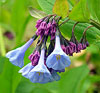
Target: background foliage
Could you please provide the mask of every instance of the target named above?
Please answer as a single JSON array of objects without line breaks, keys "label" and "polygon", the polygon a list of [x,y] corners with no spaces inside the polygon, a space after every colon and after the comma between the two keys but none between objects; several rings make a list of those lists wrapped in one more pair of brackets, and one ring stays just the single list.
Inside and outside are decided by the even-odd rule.
[{"label": "background foliage", "polygon": [[[99,12],[100,6],[100,0],[0,0],[0,93],[100,93],[100,10]],[[60,29],[62,33],[65,37],[69,39],[71,36],[71,32],[72,28],[76,21],[77,21],[81,22],[76,26],[75,30],[75,34],[78,40],[80,39],[85,28],[90,25],[94,25],[94,27],[89,29],[87,32],[87,38],[90,44],[90,47],[80,53],[76,54],[75,53],[73,57],[70,57],[72,63],[70,67],[66,69],[66,73],[60,73],[61,79],[60,81],[46,84],[34,84],[30,82],[30,81],[23,77],[17,72],[20,68],[13,65],[5,58],[5,53],[15,48],[20,46],[30,38],[33,37],[31,36],[35,33],[36,27],[35,29],[36,20],[37,20],[48,14],[53,14],[51,13],[55,13],[63,17],[63,21],[65,20],[68,15],[70,19],[71,20],[66,23],[60,27]],[[25,63],[26,65],[29,61],[30,62],[27,57],[29,56],[29,54],[33,52],[35,43],[27,50],[25,57]],[[13,39],[9,39],[5,34],[7,32],[11,32],[14,38]],[[30,8],[32,7],[36,9],[34,9]],[[45,12],[40,12],[43,11]]]}]

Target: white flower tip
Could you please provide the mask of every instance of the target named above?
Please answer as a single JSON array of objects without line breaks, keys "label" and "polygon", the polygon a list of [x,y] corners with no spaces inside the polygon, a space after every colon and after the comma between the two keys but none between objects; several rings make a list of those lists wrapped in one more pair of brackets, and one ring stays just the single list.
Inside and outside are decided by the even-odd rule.
[{"label": "white flower tip", "polygon": [[9,51],[8,54],[7,52],[5,56],[8,58],[9,58]]},{"label": "white flower tip", "polygon": [[18,73],[22,73],[23,72],[22,69],[18,71]]}]

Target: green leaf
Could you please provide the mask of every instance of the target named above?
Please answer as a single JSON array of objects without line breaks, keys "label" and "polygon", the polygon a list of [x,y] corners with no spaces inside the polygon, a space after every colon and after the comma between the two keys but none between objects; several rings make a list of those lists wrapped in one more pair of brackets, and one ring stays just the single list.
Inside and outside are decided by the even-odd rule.
[{"label": "green leaf", "polygon": [[86,93],[89,88],[91,84],[91,82],[89,78],[89,75],[86,77],[87,78],[82,81],[83,83],[80,88],[81,93]]},{"label": "green leaf", "polygon": [[82,86],[84,82],[83,83],[84,78],[85,80],[87,76],[89,72],[89,71],[88,67],[85,65],[71,69],[62,76],[60,82],[59,89],[59,93],[81,93],[80,88],[82,87],[84,86]]},{"label": "green leaf", "polygon": [[26,79],[22,78],[22,81],[21,81],[16,89],[15,93],[31,93],[32,90],[34,90],[35,86],[32,86],[34,85],[30,82],[28,81],[30,80]]},{"label": "green leaf", "polygon": [[50,92],[54,89],[51,88],[53,87],[56,91],[55,86],[57,86],[57,83],[54,87],[54,83],[52,82],[53,83],[42,84],[42,85],[38,83],[33,83],[28,80],[29,79],[23,78],[22,79],[22,80],[17,88],[15,93],[57,93],[55,92]]},{"label": "green leaf", "polygon": [[69,6],[67,0],[56,0],[53,8],[53,13],[58,14],[56,15],[60,16],[64,18],[68,16],[69,12]]},{"label": "green leaf", "polygon": [[53,4],[54,6],[55,0],[38,0],[38,2],[40,6],[43,10],[45,12],[48,14],[52,14]]},{"label": "green leaf", "polygon": [[75,5],[69,15],[69,18],[76,21],[83,22],[89,22],[90,16],[90,14],[88,10],[86,0],[80,0],[77,5]]},{"label": "green leaf", "polygon": [[30,93],[53,93],[48,90],[44,88],[37,87]]},{"label": "green leaf", "polygon": [[88,7],[91,15],[91,19],[93,19],[100,23],[100,11],[97,9],[100,9],[100,0],[87,0],[88,2]]},{"label": "green leaf", "polygon": [[86,51],[92,54],[97,54],[99,50],[99,49],[96,45],[92,45],[88,47]]},{"label": "green leaf", "polygon": [[42,11],[35,9],[36,8],[29,7],[29,11],[32,17],[34,17],[40,19],[46,16],[47,14]]},{"label": "green leaf", "polygon": [[100,39],[99,41],[94,44],[99,47],[99,51],[100,49]]},{"label": "green leaf", "polygon": [[[13,65],[9,62],[7,58],[5,58],[5,60],[3,70],[0,76],[0,84],[2,84],[2,86],[0,86],[1,88],[0,89],[0,93],[15,93],[16,88],[18,85],[20,81],[21,77],[22,76],[18,73],[19,67],[17,67]],[[5,90],[5,88],[6,88],[6,89]]]},{"label": "green leaf", "polygon": [[6,60],[5,57],[0,56],[0,75],[2,73],[5,60]]}]

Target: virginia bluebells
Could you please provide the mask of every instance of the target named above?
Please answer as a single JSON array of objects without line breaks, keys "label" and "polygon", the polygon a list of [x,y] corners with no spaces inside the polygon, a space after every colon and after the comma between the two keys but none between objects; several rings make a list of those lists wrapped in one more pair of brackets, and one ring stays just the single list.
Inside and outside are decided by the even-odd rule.
[{"label": "virginia bluebells", "polygon": [[24,66],[24,57],[25,53],[29,46],[33,43],[34,39],[36,39],[36,36],[35,36],[29,40],[26,44],[16,49],[11,51],[6,54],[6,57],[10,59],[8,60],[13,64],[17,66],[22,67]]},{"label": "virginia bluebells", "polygon": [[[53,52],[49,55],[46,61],[46,65],[50,68],[54,69],[55,70],[61,70],[66,68],[64,67],[68,67],[70,64],[71,63],[69,58],[63,51],[60,44],[60,39],[59,35],[56,34],[55,44],[55,48]],[[59,33],[58,30],[57,32]]]},{"label": "virginia bluebells", "polygon": [[44,63],[45,49],[44,47],[41,51],[41,55],[39,60],[38,65],[35,66],[29,73],[29,79],[34,83],[46,83],[50,81],[50,78],[52,78],[52,75],[51,74]]},{"label": "virginia bluebells", "polygon": [[[49,15],[47,16],[43,18],[38,20],[35,27],[36,27],[36,35],[35,35],[24,45],[16,49],[11,51],[6,54],[6,57],[10,59],[8,60],[13,64],[17,66],[22,67],[19,71],[22,75],[23,76],[31,81],[31,82],[36,83],[40,83],[42,84],[50,82],[58,81],[60,80],[60,76],[59,73],[65,72],[65,69],[71,65],[71,61],[69,57],[69,56],[73,56],[73,53],[78,53],[85,49],[89,46],[89,44],[86,38],[86,29],[83,33],[83,35],[79,42],[74,33],[74,29],[77,23],[76,22],[72,29],[72,35],[70,39],[71,40],[66,39],[62,34],[59,28],[60,27],[62,23],[59,25],[59,22],[61,19],[62,18],[55,15]],[[24,66],[24,59],[25,53],[26,51],[36,38],[39,37],[39,39],[36,45],[36,47],[34,51],[28,57],[31,62]],[[47,40],[49,45],[50,46],[45,46],[47,45]],[[49,39],[48,38],[50,37],[50,39]],[[50,40],[50,44],[49,41],[49,40]]]}]

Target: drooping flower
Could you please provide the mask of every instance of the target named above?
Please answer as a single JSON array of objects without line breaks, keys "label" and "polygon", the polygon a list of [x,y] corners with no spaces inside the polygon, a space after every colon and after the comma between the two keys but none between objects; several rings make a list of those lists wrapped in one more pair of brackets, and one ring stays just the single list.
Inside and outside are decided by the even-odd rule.
[{"label": "drooping flower", "polygon": [[65,54],[61,48],[60,41],[60,39],[58,35],[56,35],[55,48],[53,52],[47,57],[46,64],[48,68],[51,68],[55,70],[61,70],[66,68],[64,67],[68,67],[70,64],[71,63],[69,57]]},{"label": "drooping flower", "polygon": [[57,25],[56,21],[53,19],[51,31],[50,32],[51,40],[54,40],[55,38],[56,29]]},{"label": "drooping flower", "polygon": [[36,66],[38,63],[40,56],[39,51],[36,50],[36,51],[29,56],[29,58],[31,61],[33,66]]},{"label": "drooping flower", "polygon": [[52,75],[51,74],[45,65],[44,62],[45,49],[43,48],[41,51],[40,59],[39,60],[38,65],[35,66],[29,73],[29,78],[31,82],[36,83],[46,83],[50,81],[50,78],[52,78]]},{"label": "drooping flower", "polygon": [[47,24],[44,20],[40,25],[39,29],[46,29],[47,28]]},{"label": "drooping flower", "polygon": [[72,51],[73,53],[77,51],[76,44],[72,42],[69,42],[70,46],[72,49]]},{"label": "drooping flower", "polygon": [[17,66],[22,67],[24,66],[24,58],[25,52],[32,43],[33,43],[34,39],[32,38],[24,45],[23,46],[11,51],[6,54],[6,57],[10,59],[8,60],[13,64]]},{"label": "drooping flower", "polygon": [[66,46],[66,54],[70,54],[68,55],[73,56],[73,53],[77,51],[77,48],[75,43],[71,42],[70,41],[68,46]]},{"label": "drooping flower", "polygon": [[73,52],[70,46],[66,46],[66,54],[67,54],[71,55]]},{"label": "drooping flower", "polygon": [[86,49],[89,45],[89,44],[86,38],[86,33],[83,33],[83,35],[80,41],[80,42],[82,46],[82,50]]},{"label": "drooping flower", "polygon": [[80,42],[77,46],[77,52],[80,52],[83,48],[81,43]]},{"label": "drooping flower", "polygon": [[33,63],[29,63],[21,69],[20,68],[19,73],[22,73],[22,76],[26,77],[27,79],[28,77],[29,72],[35,67],[31,64]]},{"label": "drooping flower", "polygon": [[46,28],[47,30],[47,24],[44,20],[43,23],[42,21],[36,32],[36,35],[40,36],[38,35],[43,36],[45,33]]}]

